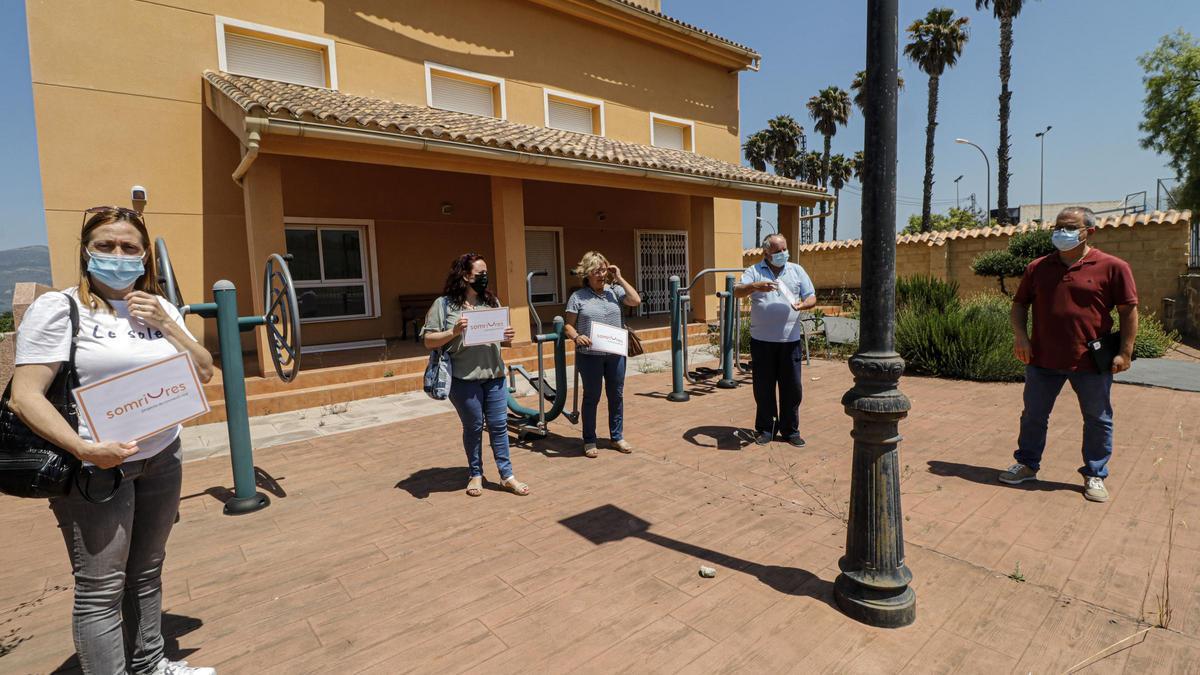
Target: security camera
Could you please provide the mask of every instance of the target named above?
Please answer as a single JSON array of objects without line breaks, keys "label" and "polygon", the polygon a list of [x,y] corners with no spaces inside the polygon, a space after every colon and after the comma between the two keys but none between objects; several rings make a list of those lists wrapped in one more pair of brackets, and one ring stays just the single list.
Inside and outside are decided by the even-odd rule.
[{"label": "security camera", "polygon": [[138,185],[132,186],[130,195],[131,201],[138,202],[143,202],[148,201],[147,192],[145,187]]}]

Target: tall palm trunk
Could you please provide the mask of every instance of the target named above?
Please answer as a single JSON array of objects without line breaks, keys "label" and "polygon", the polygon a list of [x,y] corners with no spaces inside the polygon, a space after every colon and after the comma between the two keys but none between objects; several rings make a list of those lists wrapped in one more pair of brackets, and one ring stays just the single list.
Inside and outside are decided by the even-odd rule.
[{"label": "tall palm trunk", "polygon": [[1006,16],[1001,19],[1000,56],[1000,69],[1001,91],[999,98],[999,143],[997,155],[998,179],[998,196],[997,203],[999,224],[1003,225],[1008,223],[1009,156],[1010,142],[1008,128],[1011,94],[1008,86],[1011,73],[1011,53],[1013,42],[1012,17]]},{"label": "tall palm trunk", "polygon": [[931,232],[931,202],[933,182],[934,152],[935,135],[938,100],[939,76],[930,75],[928,86],[928,101],[925,158],[925,171],[923,187],[922,219],[921,232]]},{"label": "tall palm trunk", "polygon": [[840,189],[835,189],[835,199],[836,201],[834,206],[833,217],[832,234],[831,241],[838,241],[838,229],[840,210]]},{"label": "tall palm trunk", "polygon": [[755,222],[755,233],[754,246],[758,246],[762,242],[761,231],[761,222],[762,203],[759,201],[755,201],[755,211],[756,215]]},{"label": "tall palm trunk", "polygon": [[[822,178],[821,187],[825,189],[828,185],[830,170],[831,144],[832,135],[824,135],[824,148],[822,168]],[[821,214],[819,228],[819,242],[824,242],[826,234],[826,217],[828,214],[828,201],[823,201],[821,205]]]}]

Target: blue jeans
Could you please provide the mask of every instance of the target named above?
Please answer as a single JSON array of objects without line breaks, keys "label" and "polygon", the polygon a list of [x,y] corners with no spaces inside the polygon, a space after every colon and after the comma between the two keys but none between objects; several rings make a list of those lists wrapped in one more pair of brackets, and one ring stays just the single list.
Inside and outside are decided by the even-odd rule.
[{"label": "blue jeans", "polygon": [[626,357],[612,354],[577,354],[575,364],[580,373],[584,388],[582,415],[583,425],[583,439],[585,443],[595,443],[597,439],[596,432],[597,410],[602,388],[605,392],[608,403],[609,430],[611,440],[615,442],[623,439],[623,387],[626,370]]},{"label": "blue jeans", "polygon": [[1047,439],[1048,420],[1057,397],[1065,384],[1069,381],[1077,396],[1084,423],[1082,449],[1084,464],[1078,471],[1085,476],[1108,477],[1107,464],[1113,452],[1113,424],[1110,394],[1113,378],[1111,373],[1093,373],[1050,370],[1027,365],[1024,392],[1024,410],[1021,417],[1018,449],[1014,454],[1015,460],[1036,471],[1040,468],[1040,462]]},{"label": "blue jeans", "polygon": [[485,424],[485,420],[495,461],[502,481],[513,475],[509,454],[509,439],[507,425],[507,384],[503,377],[486,380],[467,380],[453,378],[450,389],[449,397],[461,420],[463,429],[462,436],[471,478],[483,476],[482,455],[482,434]]},{"label": "blue jeans", "polygon": [[[69,554],[75,583],[72,633],[81,668],[85,674],[151,673],[164,655],[165,644],[161,629],[162,605],[161,575],[167,541],[178,511],[181,483],[181,447],[179,439],[155,456],[122,465],[124,480],[111,501],[101,504],[88,503],[73,486],[67,495],[49,499]],[[95,487],[98,494],[106,494],[109,483]]]}]

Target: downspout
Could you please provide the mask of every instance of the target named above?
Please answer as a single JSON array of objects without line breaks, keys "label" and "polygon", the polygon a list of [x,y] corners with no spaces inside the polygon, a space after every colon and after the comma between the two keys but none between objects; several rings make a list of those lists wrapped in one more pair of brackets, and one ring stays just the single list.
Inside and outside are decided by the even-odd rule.
[{"label": "downspout", "polygon": [[246,149],[239,164],[231,175],[235,183],[242,187],[244,177],[259,154],[261,137],[268,125],[268,120],[259,118],[247,117],[244,121],[244,127],[247,133]]}]

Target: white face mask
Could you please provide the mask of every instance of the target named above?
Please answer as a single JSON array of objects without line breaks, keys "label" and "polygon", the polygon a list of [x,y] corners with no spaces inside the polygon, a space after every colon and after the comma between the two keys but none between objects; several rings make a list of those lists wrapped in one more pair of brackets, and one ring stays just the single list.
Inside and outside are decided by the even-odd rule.
[{"label": "white face mask", "polygon": [[776,267],[782,267],[789,261],[789,252],[785,250],[770,254],[769,258],[770,264]]},{"label": "white face mask", "polygon": [[1055,228],[1052,233],[1052,242],[1057,249],[1064,252],[1071,250],[1077,247],[1082,243],[1080,230],[1068,230]]}]

